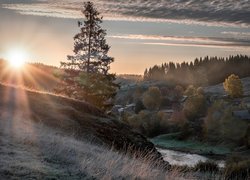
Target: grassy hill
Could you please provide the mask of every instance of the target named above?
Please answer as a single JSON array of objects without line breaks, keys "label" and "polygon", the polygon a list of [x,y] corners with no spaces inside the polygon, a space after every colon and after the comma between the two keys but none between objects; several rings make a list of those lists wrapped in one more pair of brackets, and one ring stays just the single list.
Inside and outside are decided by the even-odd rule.
[{"label": "grassy hill", "polygon": [[[51,179],[58,179],[67,178],[80,179],[86,177],[90,178],[113,177],[150,177],[167,176],[161,169],[155,168],[156,162],[162,167],[167,164],[162,161],[162,157],[156,150],[153,144],[148,141],[145,137],[133,131],[129,127],[122,123],[106,116],[96,108],[87,103],[55,95],[37,92],[15,87],[7,86],[0,84],[0,179],[11,179],[15,178],[28,179],[42,179],[46,178]],[[146,154],[150,151],[150,156]],[[116,168],[109,168],[112,166]]]}]

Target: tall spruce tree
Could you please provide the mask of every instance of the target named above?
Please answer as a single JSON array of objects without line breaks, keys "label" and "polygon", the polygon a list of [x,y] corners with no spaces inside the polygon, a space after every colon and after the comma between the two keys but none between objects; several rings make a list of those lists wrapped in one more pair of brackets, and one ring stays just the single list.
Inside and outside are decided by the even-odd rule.
[{"label": "tall spruce tree", "polygon": [[98,107],[105,110],[108,106],[112,105],[112,100],[116,94],[117,89],[118,85],[114,83],[115,78],[115,74],[109,74],[110,64],[114,61],[114,57],[109,57],[108,54],[110,47],[107,43],[105,38],[106,34],[106,30],[101,28],[102,18],[92,2],[85,2],[82,12],[85,17],[84,23],[78,21],[78,25],[80,28],[80,32],[74,36],[74,54],[72,57],[71,55],[67,56],[67,62],[61,62],[61,66],[64,70],[65,74],[63,78],[64,82],[64,88],[62,89],[67,95],[78,99],[85,100]]}]

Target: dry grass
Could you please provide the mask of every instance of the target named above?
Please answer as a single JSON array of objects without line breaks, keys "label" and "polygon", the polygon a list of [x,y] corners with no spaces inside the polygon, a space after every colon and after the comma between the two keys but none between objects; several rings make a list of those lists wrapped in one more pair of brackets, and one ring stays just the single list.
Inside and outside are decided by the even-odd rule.
[{"label": "dry grass", "polygon": [[[0,104],[0,179],[160,179],[194,179],[191,175],[174,170],[167,172],[160,166],[156,167],[155,157],[145,154],[146,150],[141,154],[142,151],[126,154],[120,152],[128,152],[127,149],[119,152],[115,150],[119,146],[123,147],[126,141],[135,145],[137,149],[154,147],[144,137],[130,130],[130,128],[119,122],[108,118],[97,109],[83,102],[73,100],[64,97],[30,91],[23,89],[0,85],[0,97],[2,97]],[[97,145],[93,143],[97,139],[106,145]],[[110,148],[112,144],[117,145],[113,148]],[[155,156],[158,153],[154,152]]]},{"label": "dry grass", "polygon": [[[171,179],[176,179],[177,171],[167,173],[163,168],[155,166],[155,158],[146,154],[141,155],[139,152],[131,154],[123,154],[116,151],[117,147],[111,148],[112,142],[120,145],[124,144],[125,140],[132,143],[140,148],[140,143],[146,144],[152,148],[151,144],[140,135],[133,132],[127,127],[117,121],[107,118],[97,109],[83,102],[77,101],[63,97],[31,91],[20,88],[0,85],[0,97],[2,97],[0,104],[0,179],[103,179]],[[97,139],[106,145],[97,145],[93,143]],[[127,152],[126,148],[123,152]]]},{"label": "dry grass", "polygon": [[167,173],[163,169],[154,167],[154,163],[151,161],[150,156],[145,156],[145,159],[136,158],[136,153],[132,156],[121,154],[109,148],[102,146],[98,146],[87,141],[78,140],[72,136],[67,136],[60,131],[53,130],[41,124],[32,123],[31,121],[22,121],[22,124],[17,124],[13,130],[8,127],[8,123],[4,121],[0,121],[0,170],[0,179],[46,179],[85,179],[83,178],[94,179],[184,179],[179,172],[175,171]]}]

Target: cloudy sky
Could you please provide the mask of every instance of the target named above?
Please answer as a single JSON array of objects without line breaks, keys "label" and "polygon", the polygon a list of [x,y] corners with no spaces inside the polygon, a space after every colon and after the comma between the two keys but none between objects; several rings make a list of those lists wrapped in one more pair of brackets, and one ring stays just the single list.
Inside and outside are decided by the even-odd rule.
[{"label": "cloudy sky", "polygon": [[[250,55],[250,0],[210,0],[210,1],[198,0],[93,0],[97,7],[104,17],[103,28],[107,29],[107,39],[111,47],[110,55],[115,57],[115,63],[113,63],[111,71],[118,73],[129,73],[142,74],[146,67],[164,62],[173,61],[177,62],[194,60],[195,57],[214,56],[226,56],[238,54],[243,54]],[[59,66],[59,61],[66,61],[66,56],[72,54],[73,44],[73,37],[79,30],[77,26],[77,21],[83,17],[80,12],[83,2],[82,0],[0,0],[0,57],[5,57],[6,52],[13,48],[22,48],[29,54],[29,61],[33,61]]]}]

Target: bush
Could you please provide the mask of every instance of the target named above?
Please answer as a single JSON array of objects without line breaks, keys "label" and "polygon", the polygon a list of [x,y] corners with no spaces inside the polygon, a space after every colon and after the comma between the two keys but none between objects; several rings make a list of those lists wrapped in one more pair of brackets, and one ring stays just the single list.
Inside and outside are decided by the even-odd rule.
[{"label": "bush", "polygon": [[199,89],[198,87],[196,91],[197,95],[204,95],[205,93],[203,88],[201,87],[199,87]]},{"label": "bush", "polygon": [[152,137],[159,135],[159,134],[168,133],[170,128],[176,126],[169,122],[169,118],[165,113],[161,112],[152,112],[145,110],[143,110],[138,113],[139,114],[130,115],[124,118],[124,122],[125,122],[129,125],[134,129],[145,135],[145,136]]},{"label": "bush", "polygon": [[196,90],[194,86],[193,85],[189,85],[185,91],[184,94],[188,96],[193,96],[196,92]]},{"label": "bush", "polygon": [[176,94],[176,98],[178,99],[182,98],[184,94],[184,90],[182,86],[178,85],[174,88],[174,90]]},{"label": "bush", "polygon": [[147,136],[152,136],[158,131],[159,125],[159,120],[156,119],[157,117],[155,113],[152,113],[148,111],[140,111],[139,114],[136,114],[128,116],[124,121],[134,129]]},{"label": "bush", "polygon": [[237,119],[234,117],[232,115],[233,108],[228,106],[225,102],[221,101],[216,101],[208,110],[208,112],[204,122],[204,129],[205,135],[208,139],[216,142],[221,141],[227,141],[231,143],[233,142],[237,144],[240,143],[246,134],[247,130],[247,122]]},{"label": "bush", "polygon": [[204,115],[206,111],[206,100],[204,95],[194,95],[196,96],[189,97],[184,104],[184,105],[183,109],[186,116],[189,120],[192,120],[198,117],[200,117]]},{"label": "bush", "polygon": [[196,164],[194,168],[196,171],[209,172],[217,172],[219,171],[219,167],[218,166],[215,162],[211,161],[207,160],[209,161],[203,162],[201,162],[201,161]]},{"label": "bush", "polygon": [[155,110],[159,109],[159,108],[161,104],[161,93],[158,87],[150,87],[143,95],[143,103],[145,107],[149,110]]},{"label": "bush", "polygon": [[180,125],[178,126],[183,126],[186,122],[187,124],[187,119],[184,112],[182,111],[174,111],[171,117],[170,121],[174,123]]},{"label": "bush", "polygon": [[184,140],[189,138],[193,132],[193,129],[191,128],[189,123],[188,122],[184,124],[180,127],[180,133],[178,137],[178,140]]},{"label": "bush", "polygon": [[140,111],[145,110],[145,106],[144,106],[142,101],[141,100],[137,100],[136,104],[135,105],[135,112],[137,115]]},{"label": "bush", "polygon": [[141,120],[138,115],[134,114],[136,115],[132,115],[125,117],[124,116],[124,121],[128,124],[135,129],[140,130],[141,122],[142,124]]},{"label": "bush", "polygon": [[244,137],[244,144],[248,147],[246,148],[250,149],[250,125],[249,123]]},{"label": "bush", "polygon": [[135,102],[141,99],[142,96],[145,90],[141,87],[139,86],[137,87],[136,88],[133,94],[133,101]]},{"label": "bush", "polygon": [[160,125],[159,124],[159,120],[156,114],[148,111],[142,111],[138,114],[139,122],[140,120],[140,125],[139,130],[140,128],[141,133],[149,137],[152,137],[158,135],[158,133]]},{"label": "bush", "polygon": [[213,103],[211,107],[208,108],[207,116],[205,117],[203,129],[204,131],[205,137],[210,138],[208,139],[216,141],[219,139],[217,138],[221,136],[221,130],[220,130],[222,125],[220,124],[222,123],[220,119],[221,119],[224,113],[226,105],[225,105],[224,101],[220,100]]},{"label": "bush", "polygon": [[245,179],[247,180],[250,176],[250,159],[246,160],[243,160],[243,158],[232,156],[228,161],[227,159],[225,169],[224,171],[226,180],[227,179],[240,179],[244,180]]},{"label": "bush", "polygon": [[240,76],[237,76],[233,74],[231,75],[227,78],[223,84],[225,91],[233,98],[235,98],[243,96],[243,86],[241,81],[239,77]]}]

